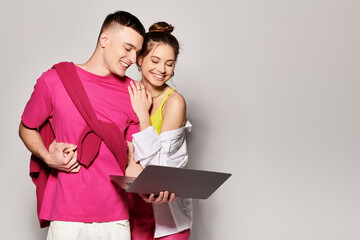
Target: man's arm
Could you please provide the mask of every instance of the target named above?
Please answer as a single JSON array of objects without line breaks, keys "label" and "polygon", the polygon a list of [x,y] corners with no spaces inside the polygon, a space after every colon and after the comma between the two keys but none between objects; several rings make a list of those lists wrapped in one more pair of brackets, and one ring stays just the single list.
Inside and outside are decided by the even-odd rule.
[{"label": "man's arm", "polygon": [[73,157],[75,153],[72,151],[66,153],[66,149],[74,147],[74,145],[69,143],[57,143],[52,153],[50,153],[43,143],[40,133],[36,129],[32,129],[27,127],[21,122],[19,128],[19,135],[22,140],[27,148],[31,152],[45,162],[49,167],[57,169],[61,171],[68,172],[74,172],[72,173],[78,172],[80,168],[78,168],[79,163],[77,162],[76,158]]}]

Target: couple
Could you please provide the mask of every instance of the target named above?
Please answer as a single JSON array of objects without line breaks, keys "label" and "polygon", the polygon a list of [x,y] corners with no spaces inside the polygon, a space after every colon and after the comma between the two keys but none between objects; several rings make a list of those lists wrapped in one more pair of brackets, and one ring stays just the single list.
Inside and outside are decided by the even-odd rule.
[{"label": "couple", "polygon": [[[173,76],[179,49],[178,41],[171,33],[174,27],[164,22],[160,22],[152,25],[147,33],[139,20],[129,12],[119,11],[107,16],[102,26],[95,51],[85,64],[60,63],[41,75],[23,112],[19,129],[19,135],[28,149],[33,153],[30,168],[30,173],[35,184],[38,203],[38,216],[42,227],[50,225],[47,238],[51,240],[94,239],[133,239],[137,240],[158,239],[189,239],[192,220],[191,200],[176,197],[168,192],[161,192],[158,197],[148,196],[130,195],[110,182],[109,175],[118,175],[137,176],[148,164],[178,167],[183,167],[187,161],[186,142],[184,136],[185,129],[190,129],[191,125],[186,119],[186,106],[183,97],[165,83]],[[140,83],[125,76],[126,69],[135,62],[142,74]]]}]

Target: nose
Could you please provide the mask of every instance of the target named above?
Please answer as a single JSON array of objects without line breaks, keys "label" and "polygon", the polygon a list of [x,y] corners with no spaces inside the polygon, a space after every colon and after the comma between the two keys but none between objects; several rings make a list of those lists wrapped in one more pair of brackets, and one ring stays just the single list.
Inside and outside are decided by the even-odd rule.
[{"label": "nose", "polygon": [[137,57],[137,55],[135,51],[131,51],[129,57],[129,59],[133,65],[136,61]]},{"label": "nose", "polygon": [[161,64],[159,64],[158,69],[161,73],[165,73],[166,72],[165,65]]}]

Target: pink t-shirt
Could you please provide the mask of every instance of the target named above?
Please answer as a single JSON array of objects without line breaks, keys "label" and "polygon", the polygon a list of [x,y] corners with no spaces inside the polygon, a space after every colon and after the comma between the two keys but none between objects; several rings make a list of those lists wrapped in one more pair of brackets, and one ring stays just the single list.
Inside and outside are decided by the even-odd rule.
[{"label": "pink t-shirt", "polygon": [[[110,174],[123,175],[118,162],[103,142],[97,157],[88,168],[82,167],[79,173],[69,173],[53,171],[48,180],[44,195],[40,218],[46,220],[52,220],[82,222],[103,222],[129,219],[126,193],[111,182],[109,178]],[[80,134],[86,124],[69,97],[55,70],[51,69],[46,72],[38,79],[31,97],[26,106],[22,116],[22,121],[28,128],[39,128],[48,118],[55,133],[57,142],[64,142],[77,144]],[[76,67],[77,71],[96,114],[99,120],[111,122],[117,125],[125,134],[125,139],[132,142],[132,134],[139,131],[138,120],[132,109],[127,88],[132,80],[127,77],[119,78],[113,75],[104,77],[98,76]]]}]

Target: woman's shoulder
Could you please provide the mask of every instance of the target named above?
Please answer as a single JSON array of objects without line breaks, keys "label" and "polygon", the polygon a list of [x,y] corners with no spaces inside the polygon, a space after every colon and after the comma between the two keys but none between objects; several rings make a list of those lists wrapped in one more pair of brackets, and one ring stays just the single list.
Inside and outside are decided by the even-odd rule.
[{"label": "woman's shoulder", "polygon": [[163,108],[162,115],[163,113],[163,122],[161,131],[167,131],[177,129],[183,126],[185,122],[186,118],[186,105],[184,97],[179,93],[176,91],[172,91],[168,97]]},{"label": "woman's shoulder", "polygon": [[180,93],[175,90],[171,92],[166,101],[166,105],[168,105],[168,107],[175,107],[179,108],[183,107],[186,108],[186,103],[184,98]]}]

